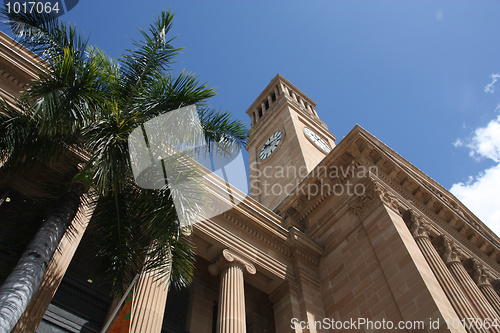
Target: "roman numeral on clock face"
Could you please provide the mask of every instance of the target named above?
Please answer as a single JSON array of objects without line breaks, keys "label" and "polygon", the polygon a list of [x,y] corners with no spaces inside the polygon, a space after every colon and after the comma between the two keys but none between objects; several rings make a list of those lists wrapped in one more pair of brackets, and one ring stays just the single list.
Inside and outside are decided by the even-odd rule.
[{"label": "roman numeral on clock face", "polygon": [[266,141],[262,148],[260,152],[259,157],[261,161],[264,160],[270,156],[278,146],[281,141],[282,135],[282,131],[277,131]]}]

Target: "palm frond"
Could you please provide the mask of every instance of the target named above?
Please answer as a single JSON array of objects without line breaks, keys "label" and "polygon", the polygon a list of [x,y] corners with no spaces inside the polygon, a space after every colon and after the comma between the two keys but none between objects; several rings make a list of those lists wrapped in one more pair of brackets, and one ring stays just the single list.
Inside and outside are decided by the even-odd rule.
[{"label": "palm frond", "polygon": [[228,111],[224,112],[215,110],[211,108],[198,107],[198,113],[200,117],[201,124],[204,130],[207,143],[211,146],[215,144],[222,146],[230,144],[230,145],[245,146],[248,139],[248,135],[249,131],[242,121],[232,118],[232,114]]},{"label": "palm frond", "polygon": [[167,36],[172,26],[172,22],[174,14],[169,11],[161,13],[159,17],[150,26],[149,33],[140,29],[144,41],[134,41],[135,50],[129,50],[120,60],[122,64],[121,70],[123,82],[121,96],[124,100],[134,96],[143,86],[148,86],[150,82],[155,80],[155,75],[166,70],[172,62],[173,58],[177,55],[181,49],[175,48],[170,44],[175,37],[167,39]]},{"label": "palm frond", "polygon": [[84,55],[88,39],[82,38],[77,31],[75,27],[60,21],[52,14],[43,11],[39,12],[35,10],[31,12],[27,11],[20,11],[17,13],[8,10],[5,4],[0,11],[0,15],[5,19],[5,22],[11,25],[13,31],[17,36],[18,41],[52,66],[56,63],[57,57],[63,54],[65,49],[70,49],[74,51],[77,58],[81,59]]},{"label": "palm frond", "polygon": [[[194,258],[194,247],[189,237],[182,235],[182,224],[197,218],[201,204],[195,199],[204,197],[203,184],[196,183],[197,170],[189,165],[181,155],[164,162],[162,175],[171,174],[175,179],[159,190],[146,190],[138,187],[133,180],[128,142],[129,135],[137,128],[157,117],[184,106],[196,104],[204,133],[209,148],[224,150],[245,145],[248,131],[242,122],[232,119],[230,113],[213,110],[205,106],[206,100],[215,95],[215,91],[191,73],[183,71],[179,74],[170,72],[170,66],[180,50],[170,45],[174,39],[169,37],[174,15],[169,11],[163,12],[147,31],[141,31],[143,40],[134,42],[135,50],[130,50],[118,61],[109,58],[102,50],[87,47],[87,40],[81,37],[74,26],[60,22],[47,14],[7,13],[5,7],[0,14],[11,24],[21,43],[40,56],[47,64],[44,70],[16,102],[15,110],[6,103],[0,103],[0,162],[3,168],[42,163],[53,165],[66,157],[68,147],[78,145],[92,157],[87,165],[94,173],[93,187],[96,191],[95,208],[88,231],[93,235],[96,265],[96,271],[113,284],[114,293],[118,295],[124,291],[146,262],[144,269],[154,272],[160,280],[169,277],[173,286],[185,286],[191,281]],[[177,186],[176,182],[182,185],[184,181],[189,183],[189,188]],[[183,128],[177,123],[171,125]]]},{"label": "palm frond", "polygon": [[163,244],[156,243],[151,248],[144,266],[142,270],[152,273],[154,279],[163,283],[169,283],[174,288],[179,289],[186,287],[192,282],[195,258],[195,248],[190,236],[181,235],[178,237],[172,237],[170,242]]},{"label": "palm frond", "polygon": [[131,111],[144,115],[144,122],[157,116],[176,109],[193,104],[199,104],[216,95],[215,89],[208,87],[208,83],[201,83],[197,76],[188,72],[183,71],[177,75],[170,72],[164,74],[160,73],[155,76],[155,80],[150,86],[146,87],[142,93],[134,101]]},{"label": "palm frond", "polygon": [[87,46],[87,40],[79,34],[74,26],[61,22],[50,14],[34,11],[30,13],[8,11],[4,5],[1,14],[10,23],[18,37],[18,41],[45,60],[40,62],[41,66],[46,65],[44,69],[39,76],[22,95],[23,99],[33,105],[29,111],[31,117],[38,117],[40,131],[47,134],[62,133],[76,133],[91,122],[98,111],[98,106],[104,99],[101,91],[106,81],[102,70],[103,66],[101,58],[93,57],[88,57]]},{"label": "palm frond", "polygon": [[39,123],[35,121],[29,116],[25,112],[19,111],[30,106],[19,101],[16,109],[7,104],[4,100],[0,102],[0,136],[3,138],[0,141],[0,159],[3,163],[1,168],[6,169],[12,169],[31,168],[36,165],[43,166],[57,163],[60,159],[67,155],[67,151],[68,147],[76,142],[76,137],[65,135],[52,136],[40,134]]}]

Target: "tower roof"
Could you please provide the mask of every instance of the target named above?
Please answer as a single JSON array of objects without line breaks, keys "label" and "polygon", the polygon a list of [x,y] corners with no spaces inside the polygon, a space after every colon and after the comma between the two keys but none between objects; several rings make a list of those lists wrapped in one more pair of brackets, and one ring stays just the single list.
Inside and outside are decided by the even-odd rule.
[{"label": "tower roof", "polygon": [[306,103],[311,106],[314,111],[317,104],[310,98],[304,93],[279,73],[270,81],[270,83],[266,87],[256,99],[250,106],[247,110],[246,113],[251,116],[255,109],[259,107],[264,100],[265,103],[267,96],[273,92],[275,87],[279,90],[280,82],[282,86],[301,98]]}]

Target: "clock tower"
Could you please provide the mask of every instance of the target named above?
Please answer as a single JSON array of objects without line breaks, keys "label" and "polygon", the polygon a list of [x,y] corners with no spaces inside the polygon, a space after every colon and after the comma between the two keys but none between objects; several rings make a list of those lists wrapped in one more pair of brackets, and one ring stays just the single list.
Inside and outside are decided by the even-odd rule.
[{"label": "clock tower", "polygon": [[295,187],[335,146],[335,138],[328,130],[327,126],[319,118],[315,109],[316,103],[278,73],[246,112],[251,117],[251,137],[246,148],[249,154],[250,196],[271,209],[275,208]]}]

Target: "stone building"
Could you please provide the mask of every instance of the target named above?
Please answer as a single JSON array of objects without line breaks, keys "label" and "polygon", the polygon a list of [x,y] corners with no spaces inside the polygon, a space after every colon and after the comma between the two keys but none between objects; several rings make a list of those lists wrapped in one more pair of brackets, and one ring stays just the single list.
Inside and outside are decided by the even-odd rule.
[{"label": "stone building", "polygon": [[[315,111],[316,103],[278,73],[247,110],[251,120],[252,136],[247,146],[249,157],[250,195],[232,191],[229,201],[225,181],[212,174],[207,176],[212,200],[224,200],[231,208],[195,225],[193,237],[197,250],[196,270],[193,284],[185,290],[168,292],[147,276],[141,276],[137,285],[130,332],[190,332],[194,333],[283,332],[500,332],[500,299],[496,288],[500,273],[500,239],[448,191],[360,126],[356,126],[338,143]],[[91,260],[85,256],[86,238],[79,242],[87,225],[81,224],[75,239],[63,238],[61,249],[50,264],[41,288],[16,327],[15,332],[33,332],[39,324],[38,332],[99,332],[104,324],[111,302],[104,288],[87,279]],[[0,92],[6,99],[22,90],[37,73],[36,59],[28,52],[13,46],[8,37],[0,34]],[[31,178],[1,175],[0,194],[29,198]]]}]

